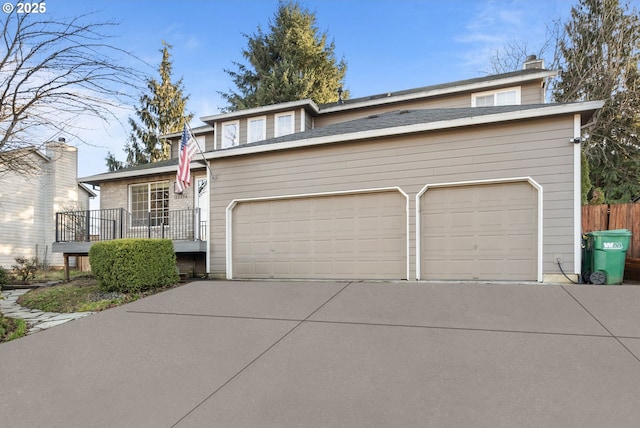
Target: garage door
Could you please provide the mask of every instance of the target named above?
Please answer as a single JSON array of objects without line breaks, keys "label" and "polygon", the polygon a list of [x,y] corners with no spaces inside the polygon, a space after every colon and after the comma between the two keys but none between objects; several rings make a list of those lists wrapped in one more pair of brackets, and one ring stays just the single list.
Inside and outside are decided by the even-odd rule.
[{"label": "garage door", "polygon": [[421,196],[420,240],[421,279],[446,280],[537,280],[537,212],[537,190],[527,181],[493,184],[430,188]]},{"label": "garage door", "polygon": [[407,240],[406,197],[396,190],[390,191],[257,201],[238,202],[232,210],[232,277],[237,278],[305,278],[328,279],[404,279],[407,275]]}]

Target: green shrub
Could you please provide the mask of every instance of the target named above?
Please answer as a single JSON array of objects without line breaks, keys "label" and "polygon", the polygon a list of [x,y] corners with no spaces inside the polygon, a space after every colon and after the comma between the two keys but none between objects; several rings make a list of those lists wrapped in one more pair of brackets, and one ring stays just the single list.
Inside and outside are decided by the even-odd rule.
[{"label": "green shrub", "polygon": [[23,281],[34,279],[39,269],[39,260],[35,257],[30,258],[24,257],[15,257],[14,259],[17,264],[11,265],[16,275]]},{"label": "green shrub", "polygon": [[2,286],[7,285],[9,282],[9,275],[6,269],[1,266],[0,267],[0,291],[2,288]]},{"label": "green shrub", "polygon": [[166,239],[120,239],[111,241],[97,242],[90,248],[89,257],[92,271],[102,290],[110,292],[133,293],[160,288],[177,283],[179,279],[176,264],[176,257],[172,242]]}]

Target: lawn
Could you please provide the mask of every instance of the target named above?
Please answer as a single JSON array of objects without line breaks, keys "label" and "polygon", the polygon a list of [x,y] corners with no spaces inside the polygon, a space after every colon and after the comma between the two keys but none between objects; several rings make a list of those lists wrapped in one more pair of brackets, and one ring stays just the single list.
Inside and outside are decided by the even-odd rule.
[{"label": "lawn", "polygon": [[26,322],[23,320],[12,319],[3,317],[0,313],[0,343],[10,341],[26,335],[26,328],[27,330]]},{"label": "lawn", "polygon": [[[76,312],[97,312],[137,300],[148,295],[154,294],[177,286],[177,284],[172,286],[138,293],[129,293],[105,292],[101,290],[95,278],[89,275],[75,277],[71,281],[51,286],[42,287],[33,289],[18,298],[17,303],[24,307],[49,312],[69,313]],[[3,317],[0,313],[0,343],[26,335],[26,326],[22,320],[15,320]]]}]

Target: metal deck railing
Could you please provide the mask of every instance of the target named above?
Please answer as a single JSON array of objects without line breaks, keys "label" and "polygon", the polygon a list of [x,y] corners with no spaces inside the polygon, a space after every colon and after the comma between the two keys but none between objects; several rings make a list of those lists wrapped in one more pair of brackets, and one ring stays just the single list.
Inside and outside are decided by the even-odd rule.
[{"label": "metal deck railing", "polygon": [[89,242],[109,240],[124,238],[162,238],[177,241],[206,241],[206,222],[201,217],[200,208],[168,211],[161,217],[155,217],[149,212],[146,217],[135,217],[124,208],[60,212],[56,213],[56,242]]}]

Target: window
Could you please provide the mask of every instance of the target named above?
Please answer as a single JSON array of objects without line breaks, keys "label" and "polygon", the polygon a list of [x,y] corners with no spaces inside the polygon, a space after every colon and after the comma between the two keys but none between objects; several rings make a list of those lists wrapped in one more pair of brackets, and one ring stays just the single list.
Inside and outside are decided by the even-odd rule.
[{"label": "window", "polygon": [[472,95],[472,107],[500,106],[509,105],[518,105],[521,103],[520,94],[520,87],[516,88],[508,88],[503,90],[490,92],[478,93]]},{"label": "window", "polygon": [[132,216],[132,226],[159,226],[163,224],[168,224],[169,200],[169,182],[157,182],[153,183],[138,184],[130,186],[130,209]]},{"label": "window", "polygon": [[237,146],[239,143],[239,120],[234,122],[228,122],[222,124],[222,149]]},{"label": "window", "polygon": [[266,117],[261,117],[259,118],[252,118],[248,120],[248,142],[251,143],[259,141],[266,139]]},{"label": "window", "polygon": [[288,113],[275,114],[275,137],[291,134],[294,132],[294,112],[286,112]]}]

